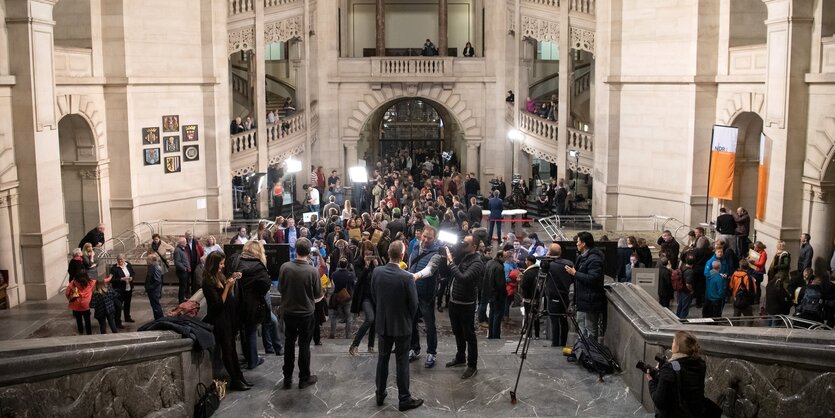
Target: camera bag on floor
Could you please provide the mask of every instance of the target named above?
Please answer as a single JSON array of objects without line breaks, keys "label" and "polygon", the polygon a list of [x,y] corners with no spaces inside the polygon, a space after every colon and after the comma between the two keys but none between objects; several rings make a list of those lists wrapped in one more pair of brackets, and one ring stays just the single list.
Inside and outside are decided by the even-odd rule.
[{"label": "camera bag on floor", "polygon": [[603,375],[613,373],[620,368],[609,349],[605,346],[597,342],[596,339],[582,337],[577,339],[572,352],[576,357],[579,363],[583,365],[586,369],[599,375],[601,382]]}]

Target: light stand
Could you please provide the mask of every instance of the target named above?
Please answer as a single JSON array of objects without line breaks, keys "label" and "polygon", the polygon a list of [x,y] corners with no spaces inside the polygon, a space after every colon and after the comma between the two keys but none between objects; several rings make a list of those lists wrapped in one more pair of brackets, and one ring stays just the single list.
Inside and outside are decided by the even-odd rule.
[{"label": "light stand", "polygon": [[291,191],[291,217],[295,220],[294,209],[295,205],[296,183],[296,173],[302,170],[302,165],[301,161],[296,160],[291,157],[285,161],[286,173],[292,174]]},{"label": "light stand", "polygon": [[572,149],[568,151],[569,157],[574,158],[575,160],[575,168],[573,177],[573,181],[575,201],[576,203],[576,198],[578,191],[579,167],[579,157],[580,153],[577,149]]},{"label": "light stand", "polygon": [[360,201],[362,190],[362,185],[368,183],[368,174],[365,166],[356,166],[349,168],[349,175],[351,182],[352,191],[354,203],[354,207],[359,214],[361,210],[360,205]]}]

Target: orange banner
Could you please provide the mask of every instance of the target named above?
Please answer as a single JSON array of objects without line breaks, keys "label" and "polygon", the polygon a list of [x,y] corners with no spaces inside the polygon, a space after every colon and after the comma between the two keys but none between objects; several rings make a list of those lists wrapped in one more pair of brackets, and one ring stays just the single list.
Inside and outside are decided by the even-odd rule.
[{"label": "orange banner", "polygon": [[733,200],[733,191],[735,164],[735,153],[718,151],[711,151],[711,167],[709,177],[709,189],[708,193],[709,197],[729,200]]},{"label": "orange banner", "polygon": [[770,161],[771,145],[770,141],[765,136],[761,134],[760,149],[760,154],[758,170],[758,183],[757,196],[756,219],[763,221],[765,217],[766,209],[766,203],[768,184],[768,176],[769,172],[768,167],[768,162]]}]

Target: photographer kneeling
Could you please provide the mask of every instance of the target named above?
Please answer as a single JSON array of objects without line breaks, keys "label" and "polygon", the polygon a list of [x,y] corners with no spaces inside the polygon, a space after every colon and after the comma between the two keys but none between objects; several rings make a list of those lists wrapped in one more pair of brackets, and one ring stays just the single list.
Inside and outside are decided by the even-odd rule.
[{"label": "photographer kneeling", "polygon": [[674,336],[672,343],[672,357],[667,361],[661,363],[657,369],[649,369],[645,371],[656,412],[656,417],[701,417],[706,416],[706,404],[704,395],[706,363],[700,356],[700,345],[693,335],[685,331],[677,331]]}]

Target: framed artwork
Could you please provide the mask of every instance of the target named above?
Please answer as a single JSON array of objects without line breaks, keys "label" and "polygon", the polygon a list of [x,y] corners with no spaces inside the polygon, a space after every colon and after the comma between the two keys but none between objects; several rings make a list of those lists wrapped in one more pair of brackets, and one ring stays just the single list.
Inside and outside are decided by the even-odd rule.
[{"label": "framed artwork", "polygon": [[159,132],[159,128],[155,127],[148,127],[146,128],[142,128],[143,145],[152,145],[159,144],[160,138]]},{"label": "framed artwork", "polygon": [[179,119],[179,115],[165,115],[162,119],[163,132],[179,132],[180,130]]},{"label": "framed artwork", "polygon": [[191,141],[198,141],[198,125],[182,125],[182,139],[184,142]]},{"label": "framed artwork", "polygon": [[160,159],[160,147],[155,147],[153,148],[148,148],[143,150],[144,156],[144,166],[155,165],[159,165],[161,160]]},{"label": "framed artwork", "polygon": [[180,158],[179,156],[165,156],[165,173],[167,174],[172,173],[176,173],[181,171]]},{"label": "framed artwork", "polygon": [[199,145],[183,145],[183,159],[185,162],[190,161],[199,161]]},{"label": "framed artwork", "polygon": [[167,136],[163,138],[164,153],[179,152],[180,150],[180,138],[177,134],[173,136]]}]

